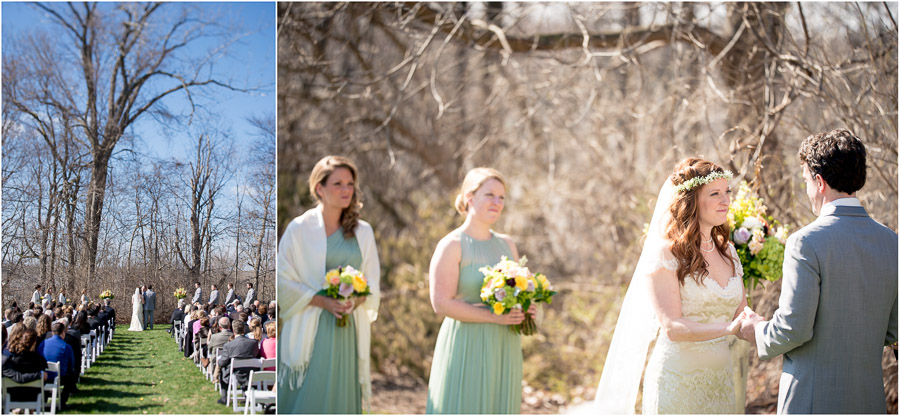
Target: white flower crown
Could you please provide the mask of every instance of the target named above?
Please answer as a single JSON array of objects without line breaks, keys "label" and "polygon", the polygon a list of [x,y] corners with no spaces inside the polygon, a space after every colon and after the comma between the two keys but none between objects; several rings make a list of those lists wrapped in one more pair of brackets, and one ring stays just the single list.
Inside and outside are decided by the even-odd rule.
[{"label": "white flower crown", "polygon": [[674,187],[675,191],[681,193],[689,191],[696,187],[704,185],[716,180],[724,178],[724,179],[731,180],[733,176],[732,172],[728,170],[721,172],[713,172],[705,176],[692,178]]}]

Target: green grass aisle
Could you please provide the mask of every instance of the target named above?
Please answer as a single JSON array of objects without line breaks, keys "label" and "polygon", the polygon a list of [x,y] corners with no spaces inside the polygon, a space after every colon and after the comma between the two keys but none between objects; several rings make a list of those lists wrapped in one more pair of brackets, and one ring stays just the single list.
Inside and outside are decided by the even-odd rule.
[{"label": "green grass aisle", "polygon": [[159,326],[153,330],[140,332],[127,331],[128,323],[120,323],[112,342],[80,379],[79,392],[69,398],[68,408],[62,413],[95,414],[195,414],[232,413],[230,409],[216,403],[219,394],[190,359],[184,358],[174,341],[165,331],[166,326]]}]

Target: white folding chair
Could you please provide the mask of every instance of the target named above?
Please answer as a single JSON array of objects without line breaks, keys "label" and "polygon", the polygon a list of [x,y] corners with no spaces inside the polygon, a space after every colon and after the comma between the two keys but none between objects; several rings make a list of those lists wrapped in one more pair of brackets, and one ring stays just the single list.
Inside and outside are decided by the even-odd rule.
[{"label": "white folding chair", "polygon": [[[44,394],[43,377],[37,379],[31,382],[25,383],[17,383],[8,377],[3,377],[2,382],[2,388],[4,400],[4,413],[11,413],[12,409],[24,409],[27,415],[29,410],[34,410],[35,414],[43,413]],[[33,401],[13,401],[11,395],[7,390],[14,387],[29,387],[39,389],[39,392]]]},{"label": "white folding chair", "polygon": [[99,353],[102,353],[105,349],[105,347],[108,342],[108,326],[105,324],[99,328],[99,346],[98,344]]},{"label": "white folding chair", "polygon": [[212,360],[209,365],[214,367],[210,378],[214,385],[215,391],[219,392],[221,387],[219,381],[218,377],[215,377],[215,368],[218,364],[218,361],[222,347],[217,347],[213,349]]},{"label": "white folding chair", "polygon": [[244,399],[243,391],[238,387],[234,372],[236,368],[256,370],[260,370],[261,360],[257,358],[246,359],[232,358],[230,368],[229,366],[228,390],[226,396],[226,406],[231,405],[234,412],[238,412],[238,401]]},{"label": "white folding chair", "polygon": [[92,351],[93,351],[89,335],[82,335],[81,339],[82,341],[82,369],[81,374],[83,374],[90,366],[93,361],[92,358]]},{"label": "white folding chair", "polygon": [[267,388],[259,386],[264,386],[274,384],[276,375],[275,371],[260,371],[252,370],[249,377],[248,383],[248,387],[245,394],[246,397],[244,411],[244,415],[248,414],[248,409],[250,414],[256,414],[256,406],[259,404],[275,404],[276,400],[276,392],[267,390]]},{"label": "white folding chair", "polygon": [[173,331],[175,336],[175,340],[179,347],[180,352],[182,350],[181,345],[181,344],[183,321],[179,320],[176,320],[173,326]]},{"label": "white folding chair", "polygon": [[44,383],[43,388],[45,395],[48,391],[50,394],[50,414],[55,414],[57,410],[61,410],[61,398],[59,401],[60,393],[60,380],[61,376],[60,369],[60,362],[48,362],[47,365],[46,371],[50,372],[54,372],[57,374],[52,383]]},{"label": "white folding chair", "polygon": [[[276,367],[276,358],[265,358],[261,360],[261,371],[268,371],[264,369],[271,367]],[[274,382],[270,383],[266,382],[261,387],[267,390],[274,384]],[[268,370],[269,372],[273,370]]]},{"label": "white folding chair", "polygon": [[92,363],[96,361],[98,353],[97,330],[95,329],[90,331],[89,336],[90,334],[91,350],[92,350],[91,357],[91,361]]}]

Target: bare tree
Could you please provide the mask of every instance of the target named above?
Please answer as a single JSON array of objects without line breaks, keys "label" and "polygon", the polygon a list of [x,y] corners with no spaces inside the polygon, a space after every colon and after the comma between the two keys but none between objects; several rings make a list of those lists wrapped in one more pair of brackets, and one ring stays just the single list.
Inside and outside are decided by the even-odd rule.
[{"label": "bare tree", "polygon": [[[163,3],[119,3],[113,6],[90,3],[47,4],[37,3],[36,7],[45,12],[52,22],[62,30],[63,36],[51,37],[47,35],[26,38],[3,57],[5,74],[19,57],[23,60],[16,68],[17,80],[9,82],[4,75],[4,89],[10,89],[6,103],[27,114],[39,123],[49,124],[51,115],[41,111],[43,105],[51,106],[59,113],[70,117],[90,152],[89,163],[90,175],[85,203],[84,271],[89,285],[95,273],[99,235],[109,172],[109,163],[117,144],[128,127],[155,109],[162,110],[159,114],[170,115],[161,105],[163,99],[176,93],[184,93],[193,104],[192,91],[202,86],[216,86],[232,88],[226,81],[214,78],[210,69],[215,60],[194,51],[189,59],[184,52],[204,36],[217,35],[205,19],[186,6],[168,16],[161,10]],[[25,73],[46,75],[39,78],[21,76]]]}]

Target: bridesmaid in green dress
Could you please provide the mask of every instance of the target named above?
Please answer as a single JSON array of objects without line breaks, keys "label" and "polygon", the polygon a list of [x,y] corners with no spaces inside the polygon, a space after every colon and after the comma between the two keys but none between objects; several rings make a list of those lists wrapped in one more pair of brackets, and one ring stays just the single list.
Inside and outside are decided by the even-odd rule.
[{"label": "bridesmaid in green dress", "polygon": [[[433,359],[428,389],[427,413],[448,414],[477,413],[481,414],[520,413],[522,389],[522,350],[520,336],[514,333],[506,326],[521,323],[525,315],[520,309],[503,315],[496,315],[480,302],[480,290],[484,276],[477,270],[481,267],[496,264],[503,255],[515,260],[519,256],[511,237],[491,231],[491,225],[496,222],[503,210],[506,187],[505,180],[498,171],[488,168],[477,168],[468,172],[456,201],[456,209],[466,217],[464,224],[444,237],[438,244],[429,269],[431,303],[436,313],[445,317],[438,336]],[[530,308],[528,313],[534,314],[535,308]]]},{"label": "bridesmaid in green dress", "polygon": [[[290,337],[279,337],[278,354],[284,366],[279,366],[278,413],[346,414],[363,413],[371,391],[369,379],[369,320],[377,309],[378,278],[379,268],[371,227],[360,219],[356,167],[348,159],[330,156],[316,164],[310,178],[310,190],[319,202],[319,206],[296,218],[287,228],[279,246],[278,268],[279,289],[289,296],[279,296],[279,302],[286,300],[281,309],[287,312],[285,330],[291,331]],[[344,301],[314,294],[322,287],[326,271],[349,265],[362,271],[368,279],[373,295]],[[350,314],[349,324],[339,328],[335,322],[343,314]],[[306,304],[297,310],[297,302]],[[307,351],[308,356],[296,351]]]}]

